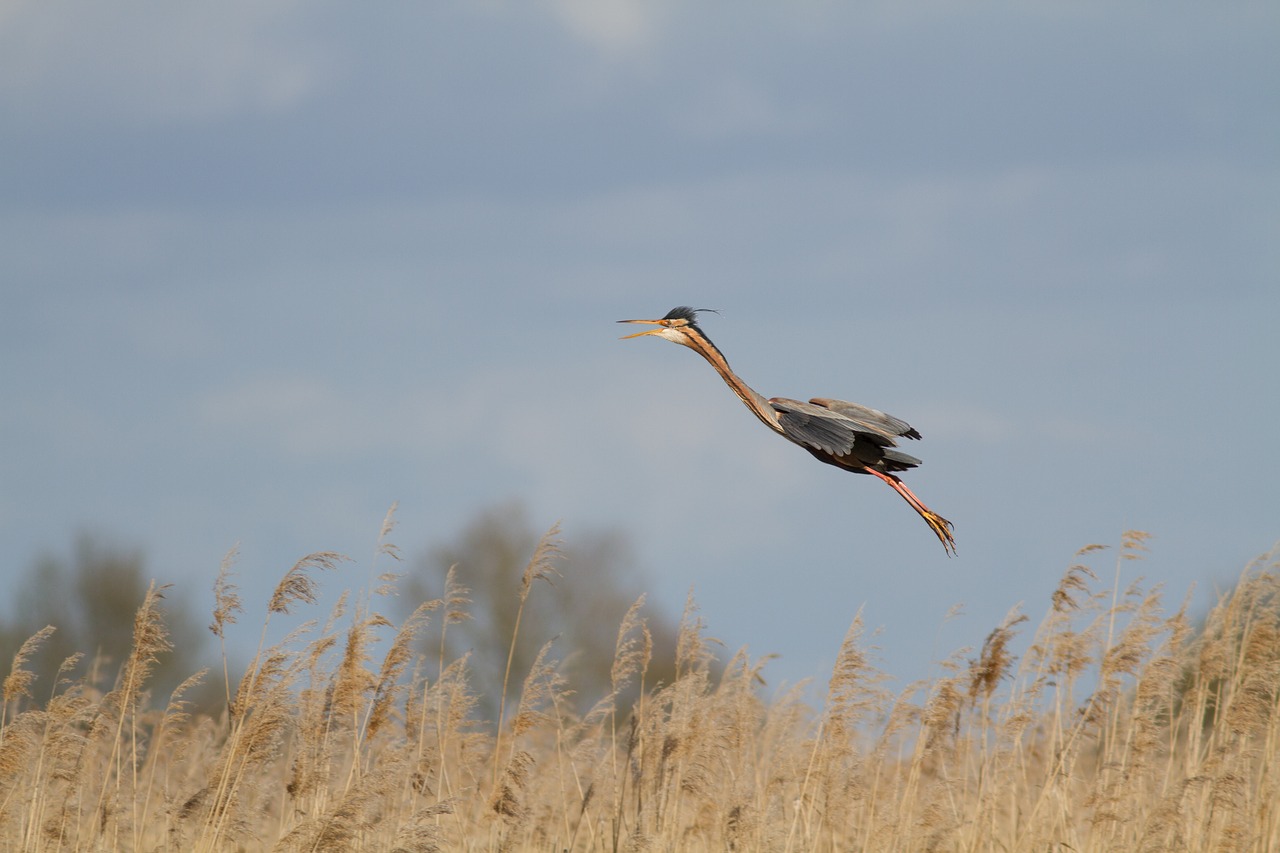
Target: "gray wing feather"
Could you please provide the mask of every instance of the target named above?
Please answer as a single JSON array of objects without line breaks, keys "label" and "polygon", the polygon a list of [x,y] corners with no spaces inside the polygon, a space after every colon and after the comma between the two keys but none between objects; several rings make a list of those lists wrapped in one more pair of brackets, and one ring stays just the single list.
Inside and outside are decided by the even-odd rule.
[{"label": "gray wing feather", "polygon": [[850,418],[822,406],[784,398],[771,398],[768,403],[779,413],[778,421],[785,435],[797,442],[839,456],[844,456],[851,451],[859,434],[883,446],[893,444],[892,438],[877,430],[869,430]]},{"label": "gray wing feather", "polygon": [[920,434],[905,421],[878,410],[855,403],[827,398],[812,398],[810,403],[837,413],[854,422],[863,429],[883,436],[892,440],[896,437],[919,438]]},{"label": "gray wing feather", "polygon": [[[892,448],[884,448],[883,453],[885,459],[903,467],[902,469],[918,467],[921,463],[921,460],[902,451]],[[902,470],[897,468],[891,468],[888,470]]]}]

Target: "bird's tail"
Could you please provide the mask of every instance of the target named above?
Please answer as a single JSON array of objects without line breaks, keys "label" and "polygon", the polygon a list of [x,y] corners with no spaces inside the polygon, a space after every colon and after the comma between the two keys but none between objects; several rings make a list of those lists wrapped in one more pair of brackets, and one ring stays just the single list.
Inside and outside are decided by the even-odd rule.
[{"label": "bird's tail", "polygon": [[923,518],[940,541],[949,555],[956,555],[955,541],[952,532],[952,523],[926,506],[897,476],[866,468],[867,472],[881,479],[889,485],[908,502],[911,507]]}]

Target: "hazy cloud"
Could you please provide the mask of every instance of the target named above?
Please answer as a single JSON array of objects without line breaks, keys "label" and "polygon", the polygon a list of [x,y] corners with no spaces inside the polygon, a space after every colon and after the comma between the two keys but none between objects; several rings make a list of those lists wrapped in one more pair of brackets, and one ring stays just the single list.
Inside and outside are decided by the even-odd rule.
[{"label": "hazy cloud", "polygon": [[551,8],[557,18],[573,36],[610,55],[626,55],[643,47],[656,37],[657,31],[669,10],[667,2],[646,2],[642,0],[551,0]]},{"label": "hazy cloud", "polygon": [[0,21],[0,97],[12,104],[39,102],[50,110],[44,120],[51,123],[80,114],[119,124],[129,119],[155,122],[186,121],[207,122],[242,113],[269,113],[287,109],[308,97],[333,69],[316,43],[287,25],[297,20],[298,4],[291,2],[258,3],[251,0],[229,0],[214,7],[150,2],[94,3],[31,2],[11,3]]}]

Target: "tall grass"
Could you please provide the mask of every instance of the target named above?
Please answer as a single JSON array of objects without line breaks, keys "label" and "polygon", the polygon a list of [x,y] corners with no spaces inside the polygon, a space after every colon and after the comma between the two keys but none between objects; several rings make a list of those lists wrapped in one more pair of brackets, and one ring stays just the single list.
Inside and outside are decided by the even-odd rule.
[{"label": "tall grass", "polygon": [[[528,672],[509,672],[498,721],[477,719],[468,658],[444,655],[447,628],[466,614],[469,593],[451,571],[442,599],[425,602],[399,626],[373,611],[375,595],[363,595],[258,652],[236,683],[224,665],[227,710],[216,716],[191,713],[182,696],[199,674],[161,705],[150,707],[144,689],[151,665],[169,644],[153,587],[137,612],[132,653],[109,688],[89,679],[59,684],[37,700],[25,661],[50,633],[41,630],[17,653],[4,684],[0,723],[0,848],[30,851],[172,850],[921,851],[1280,851],[1280,551],[1253,562],[1199,625],[1181,605],[1167,613],[1160,589],[1121,584],[1121,566],[1143,554],[1143,534],[1124,535],[1110,580],[1099,579],[1100,547],[1083,548],[1052,594],[1037,628],[1026,636],[1027,616],[1012,611],[975,650],[962,650],[941,663],[938,676],[894,693],[868,653],[859,616],[840,647],[821,707],[812,707],[803,686],[770,697],[761,684],[765,662],[740,653],[713,667],[715,648],[691,600],[681,624],[674,681],[649,684],[652,645],[639,600],[619,625],[610,684],[590,705],[571,695],[548,641]],[[319,552],[301,560],[281,579],[262,616],[263,624],[316,601],[317,576],[338,567],[339,555]],[[213,632],[222,638],[245,613],[227,562],[215,587]],[[518,594],[522,603],[552,571],[553,529],[531,560]],[[429,634],[439,643],[435,655],[414,652]]]}]

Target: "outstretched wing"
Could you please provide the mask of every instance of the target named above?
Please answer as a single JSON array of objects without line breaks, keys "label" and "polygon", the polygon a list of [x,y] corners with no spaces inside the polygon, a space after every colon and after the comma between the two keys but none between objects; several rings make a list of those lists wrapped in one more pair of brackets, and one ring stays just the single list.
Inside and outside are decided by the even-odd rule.
[{"label": "outstretched wing", "polygon": [[[863,432],[855,421],[821,406],[784,398],[770,398],[769,403],[778,414],[778,422],[785,436],[799,444],[817,449],[838,457],[847,455],[852,449],[859,432]],[[868,436],[879,445],[893,445],[893,440],[876,433],[872,433]]]},{"label": "outstretched wing", "polygon": [[895,449],[897,437],[919,438],[919,434],[905,422],[877,410],[847,402],[819,398],[806,403],[784,398],[770,398],[769,403],[778,414],[778,422],[784,435],[796,443],[839,459],[853,455],[862,463],[877,467],[885,463],[888,470],[902,470],[919,465],[921,460]]},{"label": "outstretched wing", "polygon": [[921,439],[920,433],[904,421],[878,410],[855,403],[827,398],[812,398],[809,403],[831,410],[856,423],[865,429],[889,438],[904,437],[912,439]]}]

